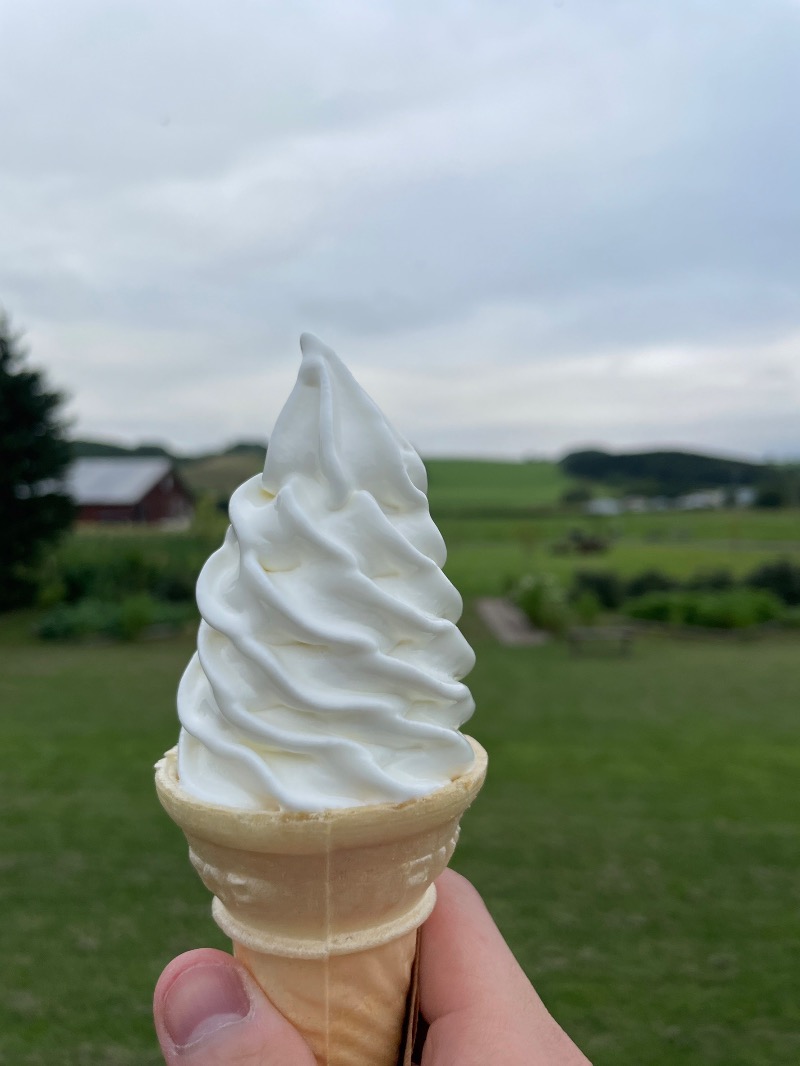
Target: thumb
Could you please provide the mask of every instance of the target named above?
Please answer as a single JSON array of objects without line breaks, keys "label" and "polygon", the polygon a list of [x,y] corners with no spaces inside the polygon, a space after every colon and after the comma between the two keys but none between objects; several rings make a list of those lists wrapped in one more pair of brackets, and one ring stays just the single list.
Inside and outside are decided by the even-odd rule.
[{"label": "thumb", "polygon": [[157,984],[154,997],[154,1016],[157,1033],[166,1066],[315,1066],[315,1060],[307,1044],[300,1035],[272,1005],[244,967],[228,954],[210,949],[199,949],[182,954],[167,966]]},{"label": "thumb", "polygon": [[447,869],[437,881],[437,905],[422,929],[420,953],[420,981],[421,1011],[429,1027],[423,1050],[422,1066],[478,1066],[492,1061],[508,1066],[592,1066],[550,1015],[513,956],[473,885],[454,872]]}]

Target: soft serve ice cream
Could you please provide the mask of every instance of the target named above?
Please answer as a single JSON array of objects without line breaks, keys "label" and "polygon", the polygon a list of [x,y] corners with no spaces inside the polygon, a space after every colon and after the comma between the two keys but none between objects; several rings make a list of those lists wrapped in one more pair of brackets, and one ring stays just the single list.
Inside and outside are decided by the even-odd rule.
[{"label": "soft serve ice cream", "polygon": [[297,382],[276,423],[263,473],[245,482],[230,499],[230,525],[222,547],[205,563],[196,588],[201,616],[197,650],[180,683],[177,706],[182,726],[178,748],[178,771],[182,788],[203,801],[236,808],[308,811],[412,800],[448,783],[473,765],[473,748],[459,730],[474,708],[463,679],[475,657],[456,625],[462,606],[460,596],[442,572],[446,547],[428,511],[425,470],[417,453],[391,426],[334,353],[307,333],[301,339],[303,358]]}]

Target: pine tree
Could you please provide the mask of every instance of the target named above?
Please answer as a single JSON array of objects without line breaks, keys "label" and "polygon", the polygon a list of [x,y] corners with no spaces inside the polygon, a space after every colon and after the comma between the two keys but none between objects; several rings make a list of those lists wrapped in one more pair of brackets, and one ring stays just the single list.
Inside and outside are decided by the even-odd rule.
[{"label": "pine tree", "polygon": [[0,610],[18,606],[30,598],[33,589],[32,570],[43,546],[57,537],[71,523],[74,508],[71,501],[59,487],[58,482],[70,460],[70,446],[65,437],[65,425],[58,415],[64,396],[49,389],[42,372],[26,366],[27,353],[5,315],[0,313]]}]

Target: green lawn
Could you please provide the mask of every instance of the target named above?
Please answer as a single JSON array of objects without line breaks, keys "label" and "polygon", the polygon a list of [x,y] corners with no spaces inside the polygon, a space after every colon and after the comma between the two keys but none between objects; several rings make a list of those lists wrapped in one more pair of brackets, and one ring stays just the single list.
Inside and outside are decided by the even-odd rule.
[{"label": "green lawn", "polygon": [[180,472],[188,487],[196,494],[209,493],[215,499],[223,499],[230,496],[235,489],[244,481],[261,472],[264,465],[264,455],[257,456],[249,453],[229,453],[183,462],[180,466]]},{"label": "green lawn", "polygon": [[[727,568],[736,576],[743,576],[759,565],[777,558],[774,550],[744,546],[733,550],[715,547],[705,543],[678,545],[650,545],[634,542],[620,542],[601,555],[582,556],[578,555],[563,556],[555,555],[545,548],[530,549],[519,543],[498,541],[468,542],[451,544],[445,569],[451,579],[465,597],[481,595],[498,595],[506,591],[511,583],[526,573],[546,573],[555,575],[565,584],[569,584],[572,574],[578,569],[614,571],[624,577],[630,577],[645,570],[656,568],[677,578],[686,578],[700,571]],[[790,554],[796,559],[800,556],[795,552]]]},{"label": "green lawn", "polygon": [[473,728],[492,756],[489,784],[465,831],[458,863],[478,884],[545,1001],[596,1063],[759,1065],[800,1062],[800,1014],[795,993],[800,975],[800,827],[797,814],[797,783],[800,778],[800,732],[797,719],[798,643],[714,644],[640,641],[631,659],[593,658],[570,660],[561,645],[532,651],[499,648],[476,638],[479,665],[472,680],[479,711]]},{"label": "green lawn", "polygon": [[[549,461],[516,462],[452,459],[425,459],[428,472],[430,496],[433,506],[442,513],[446,513],[493,509],[524,512],[537,507],[556,504],[564,490],[579,482],[562,472],[556,463]],[[236,453],[213,456],[183,463],[181,467],[182,475],[192,490],[199,493],[210,492],[215,498],[229,496],[241,482],[259,472],[263,465],[263,459],[253,455]]]},{"label": "green lawn", "polygon": [[[448,544],[447,572],[465,597],[500,594],[524,572],[548,572],[568,582],[575,569],[612,569],[627,577],[646,569],[657,568],[682,579],[697,571],[726,567],[740,577],[764,562],[783,555],[800,561],[800,513],[796,510],[773,511],[707,512],[690,514],[628,515],[615,519],[585,519],[578,515],[552,512],[514,518],[459,517],[437,510],[435,498],[433,514]],[[78,530],[52,553],[51,568],[55,574],[67,569],[79,573],[109,566],[136,571],[145,581],[149,565],[168,572],[181,587],[191,588],[194,577],[209,553],[221,544],[226,526],[225,516],[207,513],[190,534],[123,527],[92,527]],[[575,527],[609,538],[610,549],[600,555],[554,555],[553,547]],[[483,465],[525,470],[548,466],[557,473],[554,464],[519,464],[463,463],[465,470]],[[488,488],[479,480],[478,495]],[[505,492],[501,478],[497,492]],[[439,462],[458,468],[458,463]]]},{"label": "green lawn", "polygon": [[[576,569],[613,570],[626,577],[654,568],[681,579],[698,572],[726,568],[739,578],[763,563],[782,556],[800,561],[800,514],[797,510],[769,511],[752,510],[648,515],[627,515],[612,519],[586,519],[574,514],[545,513],[528,518],[444,517],[438,523],[448,546],[447,573],[466,598],[478,595],[498,595],[523,573],[551,573],[567,584]],[[553,550],[574,528],[608,539],[608,550],[592,555],[558,554]]]},{"label": "green lawn", "polygon": [[478,513],[468,517],[456,517],[438,509],[432,499],[432,513],[449,543],[456,541],[521,541],[525,543],[548,543],[560,540],[571,530],[577,529],[614,540],[640,541],[652,545],[675,543],[681,544],[703,542],[732,549],[749,545],[800,549],[800,509],[762,510],[758,509],[685,512],[671,511],[652,514],[625,514],[613,517],[585,516],[580,509],[561,510],[547,509],[532,515],[486,517]]},{"label": "green lawn", "polygon": [[[464,626],[479,656],[471,681],[478,707],[472,730],[491,752],[488,785],[466,821],[456,864],[476,882],[545,1001],[596,1062],[667,1066],[792,1066],[800,1060],[800,890],[798,642],[784,636],[749,645],[641,641],[630,659],[599,657],[572,660],[560,644],[533,650],[501,649],[488,638],[469,609]],[[159,1062],[150,1025],[150,996],[157,973],[173,954],[198,944],[224,944],[210,918],[207,895],[189,866],[183,839],[157,805],[152,786],[152,763],[176,738],[174,687],[194,644],[190,637],[130,646],[51,647],[31,642],[23,615],[0,619],[1,858],[0,898],[6,918],[0,934],[0,1063],[21,1066],[145,1066]]]},{"label": "green lawn", "polygon": [[432,510],[437,516],[490,511],[506,511],[523,513],[532,509],[556,505],[565,490],[578,482],[564,474],[556,463],[548,461],[514,462],[448,459],[425,459],[425,465],[428,473],[429,495]]}]

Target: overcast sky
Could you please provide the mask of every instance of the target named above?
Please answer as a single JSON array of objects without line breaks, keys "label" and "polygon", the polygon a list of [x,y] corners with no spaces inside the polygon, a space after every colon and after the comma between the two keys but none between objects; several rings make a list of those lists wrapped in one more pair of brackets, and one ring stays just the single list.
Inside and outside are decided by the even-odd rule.
[{"label": "overcast sky", "polygon": [[515,0],[318,0],[128,0],[34,0],[0,6],[0,251],[0,299],[51,382],[69,392],[75,434],[134,442],[159,439],[185,451],[268,435],[297,373],[300,331],[310,330],[334,347],[387,414],[423,454],[552,455],[588,441],[615,447],[672,444],[757,456],[800,456],[800,0]]}]

